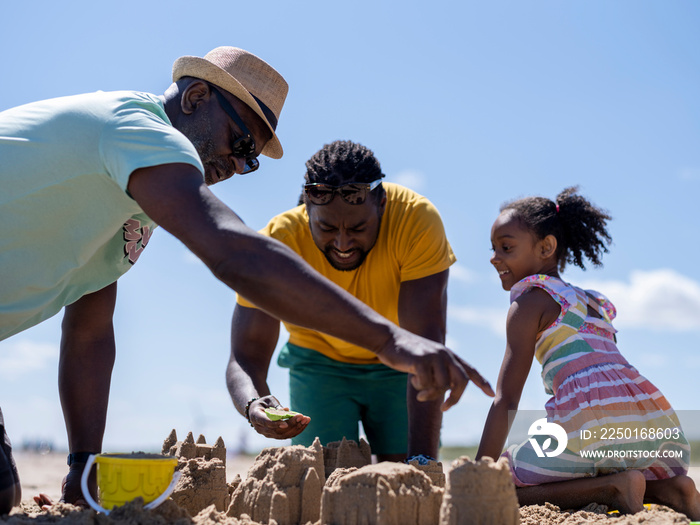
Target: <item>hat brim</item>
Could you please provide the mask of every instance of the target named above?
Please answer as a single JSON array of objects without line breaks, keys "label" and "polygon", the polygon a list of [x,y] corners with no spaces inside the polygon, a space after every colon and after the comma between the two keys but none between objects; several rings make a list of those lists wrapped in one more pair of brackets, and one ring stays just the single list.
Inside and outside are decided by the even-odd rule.
[{"label": "hat brim", "polygon": [[174,82],[185,76],[189,76],[205,80],[229,92],[238,98],[255,112],[267,126],[273,136],[266,144],[261,153],[271,158],[278,159],[283,156],[283,150],[274,129],[264,114],[259,105],[245,87],[226,71],[207,60],[196,56],[184,56],[177,59],[173,65],[173,78]]}]

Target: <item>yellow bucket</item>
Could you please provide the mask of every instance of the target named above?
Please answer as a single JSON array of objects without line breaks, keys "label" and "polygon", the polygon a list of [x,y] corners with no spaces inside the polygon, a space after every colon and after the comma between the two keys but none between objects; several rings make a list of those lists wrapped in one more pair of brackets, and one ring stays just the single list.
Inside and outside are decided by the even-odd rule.
[{"label": "yellow bucket", "polygon": [[[116,506],[120,506],[139,497],[143,498],[145,504],[144,508],[154,508],[165,500],[172,493],[180,476],[180,472],[174,472],[178,462],[177,458],[158,454],[134,453],[130,454],[105,454],[91,455],[86,463],[81,482],[81,487],[86,501],[96,510],[107,514]],[[87,481],[93,462],[97,468],[98,503],[91,497],[87,485]]]}]

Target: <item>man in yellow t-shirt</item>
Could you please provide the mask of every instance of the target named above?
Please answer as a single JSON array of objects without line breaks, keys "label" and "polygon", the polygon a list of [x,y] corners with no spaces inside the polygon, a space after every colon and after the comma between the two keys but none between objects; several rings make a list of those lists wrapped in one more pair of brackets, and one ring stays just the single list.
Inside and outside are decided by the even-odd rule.
[{"label": "man in yellow t-shirt", "polygon": [[[261,232],[286,244],[318,272],[402,328],[444,344],[448,269],[456,259],[447,240],[439,212],[426,198],[400,185],[380,182],[384,176],[376,158],[367,147],[348,141],[336,141],[323,147],[306,164],[305,186],[299,206],[273,218]],[[267,384],[267,371],[279,337],[279,321],[240,296],[233,315],[232,350],[226,379],[235,406],[260,434],[309,446],[317,435],[323,444],[344,438],[358,441],[358,421],[362,422],[372,450],[379,460],[399,461],[420,455],[437,458],[441,423],[440,400],[419,402],[408,375],[381,364],[375,353],[322,333],[285,322],[290,338],[279,354],[279,365],[290,369],[290,408],[301,413],[286,421],[269,421],[262,410],[280,405]]]}]

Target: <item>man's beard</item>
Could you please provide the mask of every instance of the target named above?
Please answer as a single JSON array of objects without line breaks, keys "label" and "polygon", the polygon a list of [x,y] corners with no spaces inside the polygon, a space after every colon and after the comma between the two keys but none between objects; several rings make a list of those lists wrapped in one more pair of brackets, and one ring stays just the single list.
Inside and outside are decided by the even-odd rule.
[{"label": "man's beard", "polygon": [[357,262],[351,267],[339,267],[336,262],[332,257],[331,254],[333,250],[332,246],[328,245],[326,247],[323,251],[324,255],[331,266],[338,271],[353,271],[360,267],[364,262],[369,253],[374,247],[380,235],[382,222],[383,217],[380,216],[378,221],[377,230],[377,236],[371,246],[365,251],[360,249],[356,249],[361,253],[361,255]]},{"label": "man's beard", "polygon": [[207,168],[209,166],[213,166],[221,178],[229,178],[234,171],[232,164],[228,159],[215,152],[215,147],[212,141],[212,131],[208,120],[205,120],[206,124],[203,126],[191,126],[185,125],[180,131],[188,138],[195,148],[204,167],[204,177],[206,185],[211,185],[218,181],[213,180]]},{"label": "man's beard", "polygon": [[331,254],[334,248],[331,247],[327,247],[324,251],[324,255],[331,266],[335,269],[341,271],[352,271],[356,269],[363,264],[368,254],[367,251],[358,250],[361,254],[361,255],[357,262],[351,267],[342,267],[338,266],[335,259],[333,259]]}]

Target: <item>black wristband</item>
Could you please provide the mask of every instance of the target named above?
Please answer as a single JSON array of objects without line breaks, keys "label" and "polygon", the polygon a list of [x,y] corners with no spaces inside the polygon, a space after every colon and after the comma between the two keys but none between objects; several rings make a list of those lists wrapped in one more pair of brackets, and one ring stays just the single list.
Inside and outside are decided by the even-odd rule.
[{"label": "black wristband", "polygon": [[250,399],[247,403],[245,407],[244,415],[245,417],[252,427],[254,426],[250,420],[249,412],[251,404],[257,400],[261,398],[255,397]]},{"label": "black wristband", "polygon": [[77,453],[72,453],[67,456],[67,463],[69,467],[74,463],[86,463],[90,456],[90,455],[99,454],[95,452],[75,452]]}]

